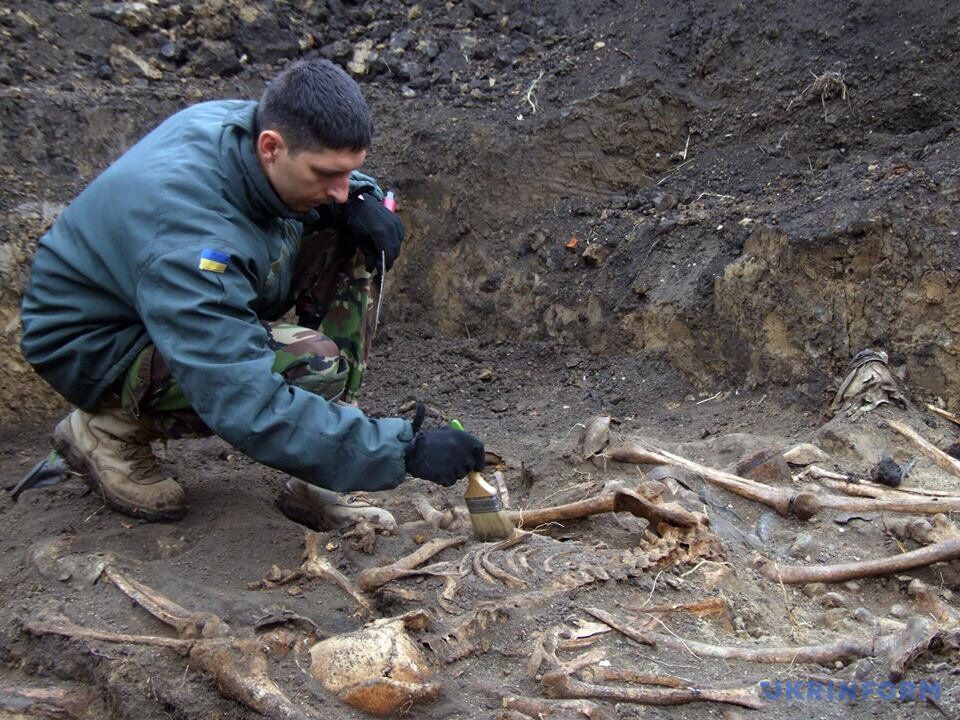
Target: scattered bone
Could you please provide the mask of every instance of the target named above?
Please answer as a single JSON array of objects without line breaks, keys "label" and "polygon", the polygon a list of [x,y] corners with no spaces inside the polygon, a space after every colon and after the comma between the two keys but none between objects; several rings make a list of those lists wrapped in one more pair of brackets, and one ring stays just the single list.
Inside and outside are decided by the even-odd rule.
[{"label": "scattered bone", "polygon": [[796,466],[809,466],[818,463],[829,462],[830,456],[820,448],[810,443],[804,443],[795,446],[784,452],[783,457],[788,464]]},{"label": "scattered bone", "polygon": [[913,600],[916,607],[923,613],[934,618],[940,627],[953,628],[960,626],[960,611],[952,607],[939,598],[936,590],[928,585],[918,578],[913,578],[907,588],[907,593]]},{"label": "scattered bone", "polygon": [[465,536],[445,539],[436,539],[426,543],[413,552],[388,565],[364,569],[358,576],[358,584],[363,591],[370,592],[393,580],[403,577],[420,574],[435,574],[436,570],[418,567],[437,554],[449,548],[462,544],[468,540]]},{"label": "scattered bone", "polygon": [[314,645],[310,650],[312,675],[329,691],[346,704],[377,715],[389,715],[414,704],[434,700],[440,692],[440,686],[430,681],[432,673],[423,655],[406,631],[423,629],[428,621],[424,612],[413,612],[398,617],[376,620],[357,631],[329,638]]},{"label": "scattered bone", "polygon": [[580,440],[580,452],[582,460],[587,460],[603,451],[609,440],[609,433],[611,420],[611,416],[597,416],[588,422],[583,428]]},{"label": "scattered bone", "polygon": [[505,509],[509,509],[511,506],[509,491],[506,481],[503,474],[500,470],[493,471],[491,483],[500,497],[502,505]]},{"label": "scattered bone", "polygon": [[720,620],[725,627],[732,627],[732,622],[727,604],[722,596],[713,596],[702,600],[666,605],[649,606],[647,607],[626,605],[631,611],[655,614],[681,612],[687,612],[697,616]]},{"label": "scattered bone", "polygon": [[585,674],[591,682],[625,682],[639,684],[655,685],[659,686],[677,688],[689,687],[693,685],[693,680],[672,676],[657,675],[627,670],[617,670],[609,667],[595,666]]},{"label": "scattered bone", "polygon": [[[477,605],[475,609],[465,614],[465,618],[457,626],[444,628],[441,632],[431,634],[423,637],[423,643],[431,648],[436,655],[448,663],[460,660],[474,653],[478,648],[471,638],[486,630],[491,623],[503,621],[508,615],[504,603],[484,602]],[[481,645],[486,645],[485,640],[481,638]]]},{"label": "scattered bone", "polygon": [[352,598],[359,608],[360,612],[367,614],[372,613],[372,605],[369,599],[363,595],[354,583],[340,572],[325,558],[321,556],[321,544],[324,538],[320,534],[308,531],[305,536],[305,544],[304,557],[301,569],[304,577],[327,580],[338,586]]},{"label": "scattered bone", "polygon": [[352,529],[342,535],[343,539],[353,539],[354,548],[362,552],[369,555],[374,553],[376,545],[376,526],[368,520],[362,519],[354,525]]},{"label": "scattered bone", "polygon": [[557,700],[509,695],[502,697],[502,708],[517,711],[524,716],[538,720],[542,720],[558,714],[571,715],[581,715],[592,720],[604,717],[602,708],[595,703],[585,700]]},{"label": "scattered bone", "polygon": [[927,409],[944,418],[956,425],[960,425],[960,419],[955,414],[931,404],[926,404]]},{"label": "scattered bone", "polygon": [[145,635],[136,635],[96,630],[77,625],[61,614],[55,613],[47,613],[42,611],[24,623],[25,631],[35,635],[43,635],[54,634],[77,639],[98,641],[122,644],[136,644],[171,648],[186,654],[194,644],[194,640]]},{"label": "scattered bone", "polygon": [[646,496],[658,497],[664,491],[661,483],[655,483],[635,491],[621,488],[613,492],[606,493],[568,504],[527,511],[522,510],[509,512],[508,517],[518,527],[534,527],[611,512],[628,512],[648,520],[655,525],[661,521],[690,527],[698,522],[692,514],[677,505],[659,505],[652,502]]},{"label": "scattered bone", "polygon": [[181,628],[188,637],[174,638],[122,634],[98,631],[78,626],[61,616],[43,617],[25,622],[26,631],[36,634],[55,634],[73,638],[119,643],[162,646],[174,648],[188,657],[189,667],[211,677],[223,696],[236,701],[272,720],[319,720],[316,715],[293,704],[268,675],[262,643],[257,639],[232,638],[224,636],[228,626],[217,616],[210,613],[188,611],[151,588],[129,578],[111,567],[107,576],[125,594],[153,615],[175,628]]},{"label": "scattered bone", "polygon": [[458,520],[457,516],[452,509],[439,510],[433,507],[425,495],[418,493],[411,498],[414,507],[424,520],[432,527],[436,529],[445,529],[449,527]]},{"label": "scattered bone", "polygon": [[714,702],[731,704],[753,709],[763,709],[767,705],[760,700],[757,687],[722,689],[699,688],[695,687],[660,689],[608,686],[578,681],[558,670],[544,674],[541,683],[548,696],[562,698],[599,699],[614,702],[624,702],[655,705],[678,705],[693,702]]},{"label": "scattered bone", "polygon": [[[912,507],[911,503],[916,503],[920,497],[936,502],[940,499],[949,498],[953,501],[960,499],[960,495],[947,492],[925,490],[917,488],[906,488],[902,486],[894,490],[870,483],[863,482],[855,483],[845,480],[838,480],[830,478],[821,478],[816,483],[824,488],[838,491],[847,495],[864,498],[881,499],[893,504],[903,502]],[[928,503],[928,507],[937,507]]]},{"label": "scattered bone", "polygon": [[853,579],[893,574],[938,563],[960,559],[960,537],[956,537],[915,550],[899,554],[891,557],[825,566],[781,566],[773,561],[764,561],[760,567],[761,572],[768,578],[788,584],[802,584],[820,582],[826,583],[841,582]]},{"label": "scattered bone", "polygon": [[248,584],[247,588],[253,590],[283,586],[303,578],[327,580],[338,586],[351,597],[358,606],[360,614],[371,614],[372,605],[369,599],[361,593],[354,583],[339,571],[325,558],[321,556],[321,545],[325,536],[308,530],[305,535],[305,547],[301,566],[296,570],[284,572],[274,565],[267,576],[261,580]]},{"label": "scattered bone", "polygon": [[935,544],[956,537],[960,537],[960,530],[944,515],[940,514],[927,518],[895,518],[884,522],[885,529],[897,537],[912,540],[921,545]]},{"label": "scattered bone", "polygon": [[586,608],[584,611],[635,641],[650,646],[657,646],[688,653],[699,658],[708,657],[764,663],[815,663],[823,665],[832,665],[839,660],[844,662],[854,659],[873,655],[874,649],[872,640],[863,641],[846,638],[829,643],[811,646],[759,648],[712,645],[661,633],[633,628],[611,614],[597,608]]},{"label": "scattered bone", "polygon": [[88,717],[88,709],[95,698],[91,693],[79,690],[49,687],[40,688],[0,686],[0,716],[14,718],[23,717],[27,714],[53,718],[69,718],[73,720],[82,720]]},{"label": "scattered bone", "polygon": [[885,419],[886,425],[908,439],[924,454],[942,469],[956,477],[960,477],[960,462],[937,448],[905,424],[891,419]]},{"label": "scattered bone", "polygon": [[960,511],[960,497],[936,498],[873,499],[869,498],[843,497],[819,493],[803,492],[798,493],[785,488],[773,487],[728,473],[703,466],[663,450],[649,450],[637,444],[628,444],[612,449],[609,456],[615,461],[642,464],[671,464],[691,471],[710,483],[746,498],[769,506],[784,516],[792,514],[801,519],[809,519],[824,509],[829,509],[858,512],[892,512],[932,514],[944,512]]}]

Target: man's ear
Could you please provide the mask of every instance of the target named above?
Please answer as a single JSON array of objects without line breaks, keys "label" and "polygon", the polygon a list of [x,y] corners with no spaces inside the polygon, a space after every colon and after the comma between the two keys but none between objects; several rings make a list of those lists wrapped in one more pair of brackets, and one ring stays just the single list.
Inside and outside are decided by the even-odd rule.
[{"label": "man's ear", "polygon": [[274,130],[265,130],[260,133],[257,142],[257,147],[258,155],[262,163],[267,164],[271,164],[276,161],[281,151],[285,150],[285,143],[281,134]]}]

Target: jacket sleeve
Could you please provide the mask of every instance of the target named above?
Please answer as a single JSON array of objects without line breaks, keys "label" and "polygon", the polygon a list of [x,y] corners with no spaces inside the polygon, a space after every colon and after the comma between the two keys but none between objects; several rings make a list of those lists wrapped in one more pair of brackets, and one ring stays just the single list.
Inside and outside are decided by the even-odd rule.
[{"label": "jacket sleeve", "polygon": [[150,336],[194,410],[215,433],[251,458],[308,482],[336,491],[389,489],[400,484],[405,478],[404,452],[413,435],[410,422],[399,418],[371,419],[355,408],[342,406],[288,384],[272,370],[274,356],[267,344],[267,332],[251,308],[255,298],[256,277],[252,265],[220,241],[214,247],[228,258],[222,271],[200,269],[201,249],[195,245],[178,248],[152,259],[143,269],[137,289],[137,308]]}]

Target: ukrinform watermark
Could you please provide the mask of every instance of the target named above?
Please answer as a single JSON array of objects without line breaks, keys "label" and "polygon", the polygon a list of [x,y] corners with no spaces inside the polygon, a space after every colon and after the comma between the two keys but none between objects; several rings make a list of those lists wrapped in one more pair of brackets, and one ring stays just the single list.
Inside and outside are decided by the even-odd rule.
[{"label": "ukrinform watermark", "polygon": [[885,681],[851,681],[823,682],[808,680],[778,680],[764,680],[759,683],[762,696],[768,701],[795,702],[840,702],[870,699],[885,701],[923,701],[929,699],[939,702],[941,691],[940,681],[903,681],[899,682]]}]

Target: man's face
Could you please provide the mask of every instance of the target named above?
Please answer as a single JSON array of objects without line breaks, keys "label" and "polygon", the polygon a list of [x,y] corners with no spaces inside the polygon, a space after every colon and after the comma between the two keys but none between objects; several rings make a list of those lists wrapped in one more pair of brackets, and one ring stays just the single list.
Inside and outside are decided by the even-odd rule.
[{"label": "man's face", "polygon": [[305,212],[317,206],[332,202],[345,203],[348,197],[350,173],[362,166],[366,156],[366,150],[355,151],[350,149],[324,149],[316,151],[305,150],[292,154],[281,135],[273,130],[266,130],[260,134],[257,147],[261,165],[276,194],[292,211]]}]

